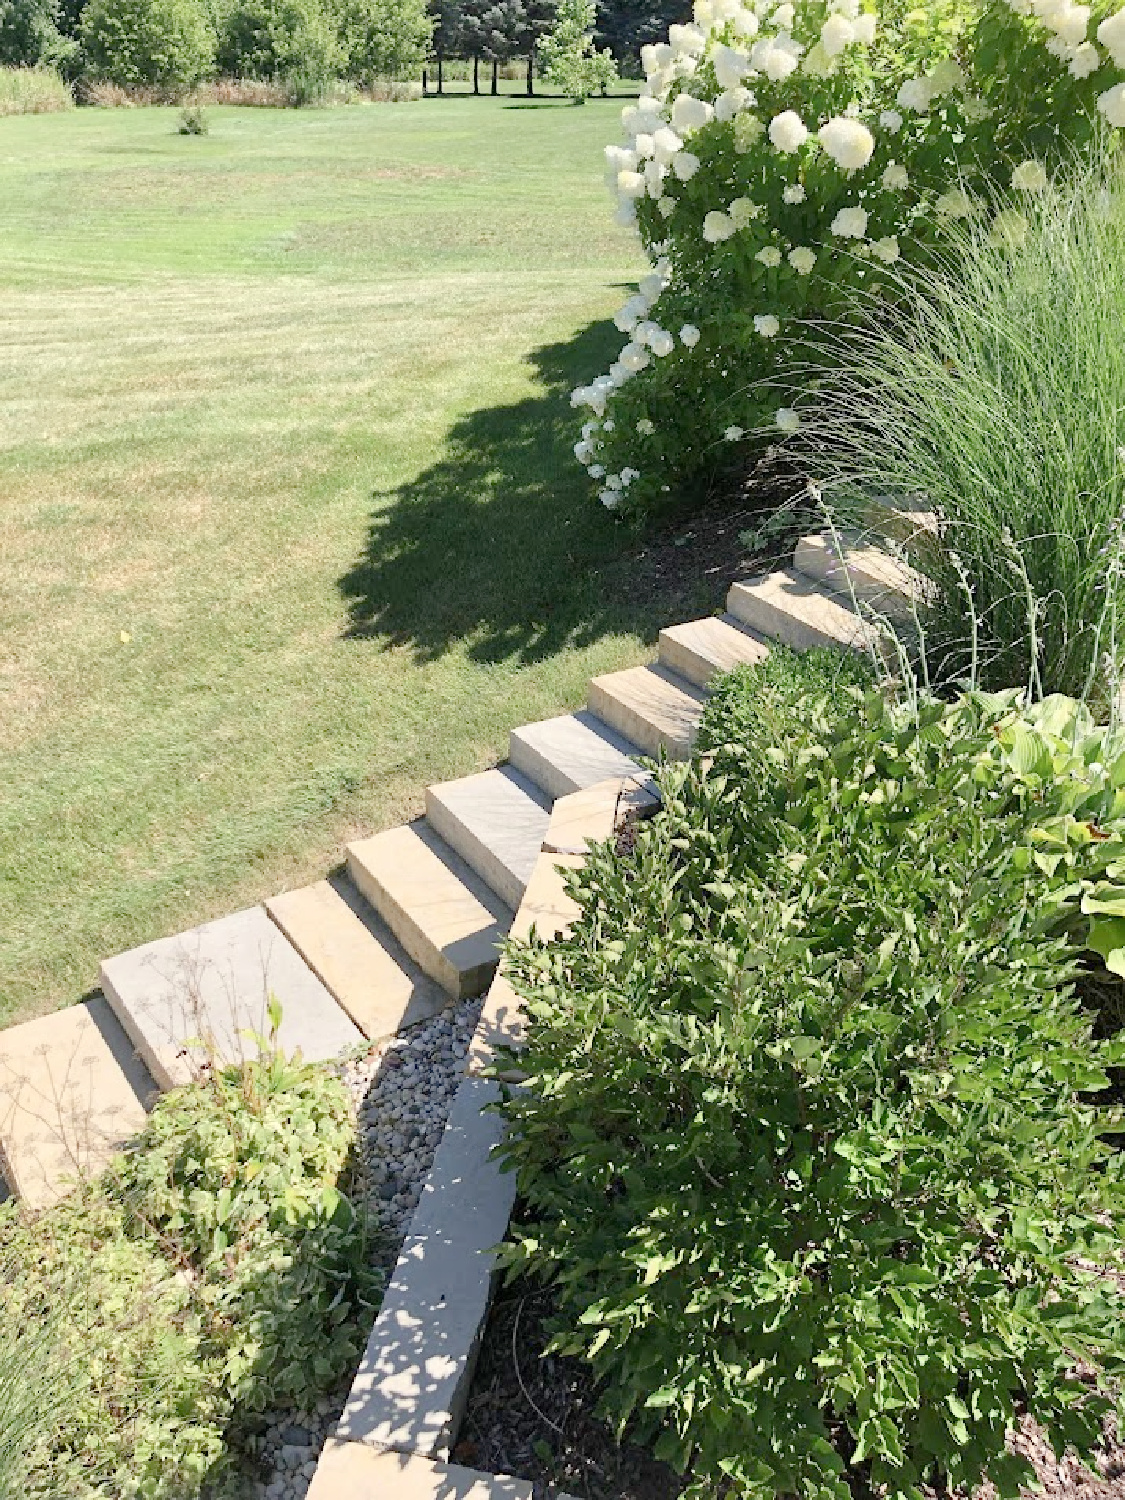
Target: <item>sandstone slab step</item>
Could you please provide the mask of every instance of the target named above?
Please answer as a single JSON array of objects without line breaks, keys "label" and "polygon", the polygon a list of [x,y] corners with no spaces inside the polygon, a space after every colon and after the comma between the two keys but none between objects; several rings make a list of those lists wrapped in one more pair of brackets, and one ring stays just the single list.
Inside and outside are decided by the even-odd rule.
[{"label": "sandstone slab step", "polygon": [[786,570],[772,573],[756,580],[732,585],[727,602],[729,612],[758,633],[797,649],[825,646],[864,648],[878,646],[880,634],[870,623],[858,618],[847,605],[802,574]]},{"label": "sandstone slab step", "polygon": [[438,1013],[450,1000],[445,991],[412,960],[390,930],[347,879],[337,875],[303,889],[281,894],[266,902],[267,912],[368,1040],[377,1041]]},{"label": "sandstone slab step", "polygon": [[62,1196],[75,1181],[96,1176],[124,1143],[144,1130],[147,1103],[157,1087],[104,998],[98,998],[0,1032],[0,1168],[12,1192],[35,1209],[47,1206]]},{"label": "sandstone slab step", "polygon": [[633,757],[640,753],[638,747],[587,710],[527,725],[510,732],[509,758],[512,765],[538,785],[553,799],[564,796],[609,778],[640,774]]},{"label": "sandstone slab step", "polygon": [[413,1454],[378,1450],[359,1443],[330,1439],[323,1450],[306,1500],[534,1500],[532,1483],[502,1475],[489,1475],[455,1465],[433,1461]]},{"label": "sandstone slab step", "polygon": [[549,820],[550,798],[536,785],[513,768],[495,768],[468,777],[426,788],[426,815],[431,827],[469,864],[512,911],[518,907],[540,851]]},{"label": "sandstone slab step", "polygon": [[614,730],[635,742],[645,754],[656,756],[663,750],[673,759],[685,759],[690,755],[703,710],[703,694],[694,686],[661,666],[647,666],[628,669],[591,679],[588,699],[590,710]]},{"label": "sandstone slab step", "polygon": [[764,641],[729,616],[704,618],[662,630],[659,636],[659,659],[662,665],[694,685],[705,688],[716,673],[732,670],[735,666],[756,664],[768,656],[769,647]]},{"label": "sandstone slab step", "polygon": [[423,819],[351,844],[347,852],[348,872],[356,887],[383,919],[412,958],[452,997],[459,1000],[484,992],[498,963],[498,945],[511,925],[513,913],[474,871],[449,847]]},{"label": "sandstone slab step", "polygon": [[876,546],[857,541],[846,541],[827,532],[802,538],[795,549],[794,566],[801,573],[847,601],[854,595],[857,600],[896,621],[910,621],[913,601],[923,602],[927,589],[926,580],[915,570]]},{"label": "sandstone slab step", "polygon": [[267,1003],[275,995],[283,1010],[278,1043],[287,1054],[299,1049],[306,1061],[328,1060],[361,1041],[363,1035],[261,907],[254,907],[167,939],[157,940],[102,963],[101,983],[112,1008],[159,1086],[166,1090],[191,1081],[209,1057],[228,1065],[256,1056],[259,1047],[246,1032],[268,1033]]},{"label": "sandstone slab step", "polygon": [[490,1297],[494,1263],[492,1251],[505,1234],[515,1191],[515,1174],[502,1172],[490,1154],[502,1137],[502,1120],[488,1107],[500,1097],[496,1083],[469,1076],[462,1081],[396,1267],[389,1282],[362,1361],[336,1429],[337,1438],[439,1459],[447,1457],[463,1413]]}]

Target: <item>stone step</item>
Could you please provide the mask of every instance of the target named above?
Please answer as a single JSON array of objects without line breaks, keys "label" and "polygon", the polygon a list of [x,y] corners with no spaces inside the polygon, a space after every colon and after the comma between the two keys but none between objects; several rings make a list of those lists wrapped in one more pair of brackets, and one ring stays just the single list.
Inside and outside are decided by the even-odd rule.
[{"label": "stone step", "polygon": [[726,604],[730,613],[761,635],[774,638],[797,650],[820,646],[843,646],[861,649],[879,644],[880,635],[873,625],[860,619],[836,597],[803,575],[790,571],[778,571],[754,580],[732,584]]},{"label": "stone step", "polygon": [[511,910],[517,909],[540,852],[549,821],[551,800],[537,785],[513,768],[503,767],[426,788],[426,816],[433,829],[476,871]]},{"label": "stone step", "polygon": [[646,755],[657,756],[663,749],[671,759],[686,759],[690,754],[702,715],[704,695],[689,682],[658,665],[628,669],[592,679],[589,688],[589,709],[614,730],[635,742]]},{"label": "stone step", "polygon": [[76,1181],[89,1179],[103,1170],[116,1151],[145,1128],[147,1103],[157,1088],[104,997],[97,998],[0,1032],[0,1169],[12,1192],[33,1208],[44,1208],[59,1199]]},{"label": "stone step", "polygon": [[728,671],[739,665],[760,663],[768,654],[768,645],[755,634],[744,628],[730,616],[705,618],[661,630],[659,637],[659,660],[662,665],[694,685],[705,688],[716,673]]},{"label": "stone step", "polygon": [[587,710],[523,726],[510,732],[509,758],[512,765],[538,785],[554,800],[609,778],[641,774],[633,758],[640,752],[635,744],[615,732]]},{"label": "stone step", "polygon": [[[306,1500],[533,1500],[535,1489],[531,1482],[507,1476],[487,1474],[409,1453],[375,1448],[362,1443],[330,1438],[322,1451]],[[570,1500],[566,1495],[556,1494],[556,1500]]]},{"label": "stone step", "polygon": [[794,555],[794,565],[797,571],[849,602],[851,597],[896,621],[910,621],[912,614],[912,601],[924,600],[927,585],[921,574],[876,546],[859,541],[839,539],[826,532],[801,538]]},{"label": "stone step", "polygon": [[511,925],[513,912],[424,819],[349,845],[346,862],[352,882],[389,927],[410,956],[454,999],[463,999],[485,991],[498,962],[498,945]]},{"label": "stone step", "polygon": [[434,1016],[450,1002],[447,993],[413,961],[388,927],[345,877],[336,875],[306,888],[281,894],[266,902],[267,912],[369,1041],[380,1041],[418,1022]]},{"label": "stone step", "polygon": [[174,937],[152,942],[101,963],[102,988],[127,1034],[162,1090],[193,1081],[207,1062],[230,1065],[255,1057],[260,1050],[253,1036],[266,1036],[270,1028],[266,1005],[274,996],[283,1010],[277,1043],[287,1055],[299,1050],[306,1061],[326,1061],[362,1041],[362,1034],[262,908],[255,906]]}]

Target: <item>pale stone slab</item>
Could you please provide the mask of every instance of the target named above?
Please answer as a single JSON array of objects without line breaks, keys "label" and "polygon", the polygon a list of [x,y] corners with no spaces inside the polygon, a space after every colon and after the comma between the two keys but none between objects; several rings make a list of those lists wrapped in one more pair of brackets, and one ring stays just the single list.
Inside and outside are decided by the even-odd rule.
[{"label": "pale stone slab", "polygon": [[527,1017],[521,1000],[512,987],[502,967],[492,982],[472,1038],[465,1071],[471,1076],[499,1077],[509,1082],[521,1080],[525,1075],[518,1067],[511,1067],[499,1072],[496,1054],[503,1048],[518,1052],[525,1046],[527,1034]]},{"label": "pale stone slab", "polygon": [[632,811],[643,817],[650,816],[659,806],[659,798],[651,778],[640,780],[610,780],[559,799],[553,808],[544,847],[546,853],[584,855],[589,847],[612,837],[619,823]]},{"label": "pale stone slab", "polygon": [[515,1191],[515,1174],[503,1174],[489,1155],[502,1137],[502,1120],[484,1107],[499,1099],[498,1084],[469,1076],[462,1081],[416,1211],[336,1431],[339,1438],[434,1458],[446,1457],[462,1417],[489,1302],[494,1265],[493,1249],[505,1236]]},{"label": "pale stone slab", "polygon": [[533,1500],[533,1485],[527,1481],[491,1475],[413,1455],[374,1449],[364,1444],[331,1439],[324,1447],[307,1500]]},{"label": "pale stone slab", "polygon": [[659,637],[659,655],[662,665],[698,687],[706,688],[714,675],[744,664],[756,664],[768,656],[769,648],[765,642],[730,618],[709,617],[662,630]]},{"label": "pale stone slab", "polygon": [[421,970],[348,880],[338,876],[303,889],[276,896],[265,903],[268,913],[318,977],[369,1040],[381,1040],[436,1014],[450,1002],[443,988]]},{"label": "pale stone slab", "polygon": [[76,1181],[96,1176],[120,1147],[143,1130],[146,1120],[146,1103],[157,1088],[103,997],[98,998],[0,1032],[0,1166],[13,1193],[34,1208],[46,1207],[64,1194]]},{"label": "pale stone slab", "polygon": [[690,683],[658,665],[628,669],[592,679],[589,686],[589,708],[613,729],[631,738],[647,755],[656,756],[663,750],[672,759],[686,759],[690,754],[702,715],[703,695]]},{"label": "pale stone slab", "polygon": [[611,729],[587,710],[527,725],[510,732],[509,762],[556,799],[609,778],[639,775],[640,770],[633,757],[640,753],[637,746]]},{"label": "pale stone slab", "polygon": [[456,1000],[476,995],[486,990],[498,962],[499,945],[511,925],[512,911],[424,821],[392,829],[347,847],[348,871],[355,885],[388,925],[411,957]]},{"label": "pale stone slab", "polygon": [[877,547],[856,542],[847,543],[827,533],[802,537],[794,553],[794,565],[797,570],[846,600],[855,599],[896,621],[910,621],[912,602],[922,604],[932,587],[917,571]]},{"label": "pale stone slab", "polygon": [[307,1061],[326,1061],[362,1041],[362,1034],[260,906],[212,922],[176,937],[158,940],[101,963],[102,986],[117,1016],[161,1089],[168,1089],[193,1081],[201,1064],[211,1059],[230,1065],[256,1056],[260,1048],[250,1033],[268,1033],[267,1002],[274,995],[283,1010],[278,1043],[287,1054],[299,1050]]},{"label": "pale stone slab", "polygon": [[729,592],[727,603],[729,612],[759,634],[774,638],[796,649],[824,646],[842,646],[860,649],[879,646],[882,637],[873,625],[858,618],[851,609],[803,575],[788,571],[778,571],[751,582],[733,584]]},{"label": "pale stone slab", "polygon": [[550,800],[541,789],[513,768],[492,769],[472,776],[430,787],[426,791],[426,817],[435,830],[488,884],[511,909],[517,908],[537,860],[549,818]]}]

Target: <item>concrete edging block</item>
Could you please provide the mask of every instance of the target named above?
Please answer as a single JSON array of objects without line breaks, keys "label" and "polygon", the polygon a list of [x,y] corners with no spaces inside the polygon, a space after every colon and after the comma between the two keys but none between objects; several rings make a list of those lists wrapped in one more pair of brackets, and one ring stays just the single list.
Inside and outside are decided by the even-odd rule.
[{"label": "concrete edging block", "polygon": [[515,1176],[503,1173],[491,1154],[503,1135],[500,1115],[487,1108],[501,1097],[498,1083],[467,1076],[460,1085],[430,1172],[336,1431],[343,1439],[430,1458],[446,1457],[462,1417],[491,1295],[495,1248],[505,1235],[515,1194]]},{"label": "concrete edging block", "polygon": [[533,1500],[534,1487],[530,1482],[503,1476],[494,1476],[412,1455],[374,1449],[361,1443],[330,1440],[323,1452],[306,1500]]}]

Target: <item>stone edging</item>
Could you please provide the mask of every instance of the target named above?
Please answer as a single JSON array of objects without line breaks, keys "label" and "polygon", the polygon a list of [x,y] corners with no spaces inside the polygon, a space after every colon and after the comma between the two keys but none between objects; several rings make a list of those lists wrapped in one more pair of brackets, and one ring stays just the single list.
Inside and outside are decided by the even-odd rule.
[{"label": "stone edging", "polygon": [[[501,965],[486,999],[463,1080],[333,1439],[325,1448],[307,1500],[533,1500],[531,1483],[478,1473],[446,1463],[462,1418],[493,1290],[493,1250],[506,1234],[516,1183],[491,1156],[503,1132],[500,1116],[488,1107],[500,1097],[500,1085],[490,1076],[498,1047],[520,1047],[524,1032],[523,1013]],[[564,888],[565,871],[582,866],[588,846],[609,839],[626,816],[649,816],[660,805],[650,782],[613,779],[556,801],[541,854],[512,928],[512,935],[554,937],[566,929],[578,911]]]}]

